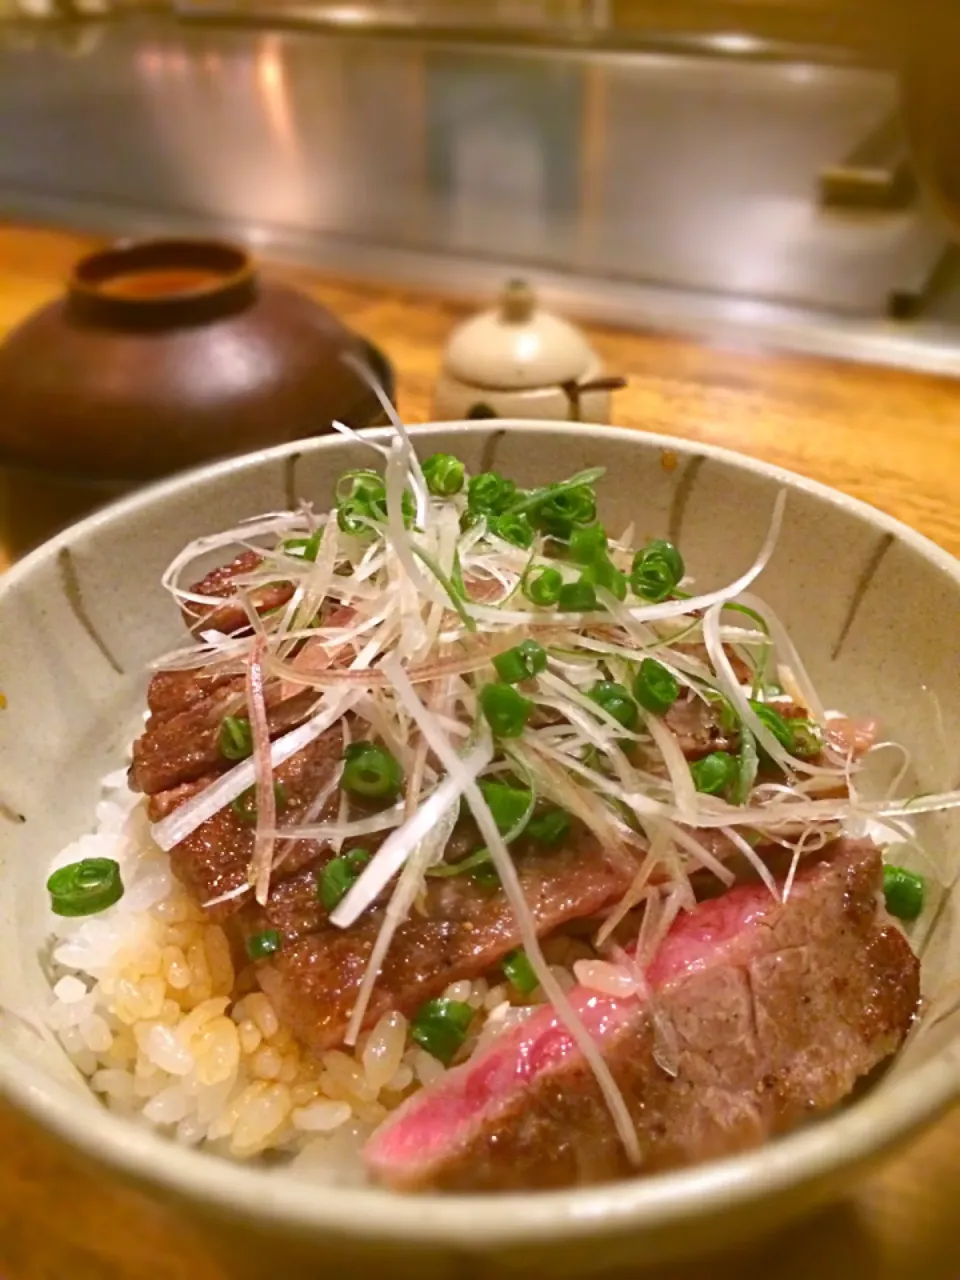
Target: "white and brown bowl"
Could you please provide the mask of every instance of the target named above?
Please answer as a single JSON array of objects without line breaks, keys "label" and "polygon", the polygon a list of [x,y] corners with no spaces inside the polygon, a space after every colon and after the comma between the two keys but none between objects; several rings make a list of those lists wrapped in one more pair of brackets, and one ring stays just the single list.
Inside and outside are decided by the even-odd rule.
[{"label": "white and brown bowl", "polygon": [[[395,1275],[499,1274],[525,1266],[565,1276],[679,1257],[758,1233],[839,1190],[862,1168],[929,1122],[960,1094],[960,1019],[949,993],[960,972],[959,888],[921,921],[926,1012],[904,1053],[871,1091],[833,1116],[750,1154],[681,1172],[570,1192],[481,1198],[404,1198],[381,1191],[322,1188],[280,1169],[237,1164],[199,1153],[107,1113],[80,1083],[58,1050],[0,1011],[0,1091],[110,1175],[177,1204],[245,1276],[334,1274],[344,1266],[381,1265]],[[599,488],[604,519],[614,529],[635,522],[638,535],[667,535],[681,544],[690,570],[705,589],[728,581],[752,562],[767,530],[777,491],[789,492],[782,536],[758,590],[782,616],[826,699],[855,715],[877,715],[886,734],[909,747],[915,791],[944,790],[960,783],[960,564],[911,530],[864,504],[784,471],[717,449],[610,428],[499,422],[427,426],[413,432],[422,451],[455,451],[473,468],[494,465],[521,483],[538,483],[602,463],[608,472]],[[209,466],[138,493],[60,534],[0,579],[0,685],[10,704],[0,719],[0,925],[5,939],[0,1004],[42,1003],[47,994],[41,963],[47,865],[52,854],[89,827],[101,777],[121,763],[143,702],[145,663],[178,638],[178,618],[159,582],[162,569],[187,540],[308,497],[326,507],[337,474],[367,460],[356,445],[339,437],[302,442]],[[960,816],[953,812],[924,819],[926,840],[950,864],[960,849]]]}]

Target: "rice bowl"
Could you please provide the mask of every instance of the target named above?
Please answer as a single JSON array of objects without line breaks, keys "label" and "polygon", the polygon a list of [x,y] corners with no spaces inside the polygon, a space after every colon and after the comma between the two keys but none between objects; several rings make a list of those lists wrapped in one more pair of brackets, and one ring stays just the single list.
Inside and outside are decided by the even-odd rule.
[{"label": "rice bowl", "polygon": [[[548,1221],[561,1237],[566,1232],[582,1232],[585,1213],[599,1211],[606,1222],[616,1224],[616,1232],[629,1234],[641,1224],[645,1232],[659,1241],[657,1248],[666,1252],[682,1251],[685,1243],[667,1225],[678,1216],[691,1211],[694,1200],[699,1200],[700,1209],[708,1212],[711,1204],[717,1209],[722,1201],[729,1207],[720,1216],[728,1226],[732,1215],[736,1217],[733,1206],[741,1196],[752,1197],[760,1182],[764,1182],[765,1194],[777,1185],[779,1179],[792,1183],[803,1176],[806,1180],[816,1173],[824,1173],[826,1160],[833,1167],[840,1156],[841,1137],[845,1155],[861,1158],[882,1140],[945,1100],[952,1090],[952,1068],[948,1059],[934,1055],[927,1068],[906,1059],[884,1086],[851,1112],[824,1125],[821,1129],[786,1140],[779,1148],[741,1159],[732,1164],[699,1171],[695,1175],[678,1175],[641,1186],[608,1188],[600,1192],[571,1193],[545,1199],[538,1198],[510,1208],[488,1212],[477,1203],[469,1210],[472,1223],[479,1224],[467,1229],[463,1212],[453,1202],[445,1209],[432,1210],[429,1226],[418,1225],[414,1233],[422,1240],[451,1239],[468,1248],[496,1247],[496,1240],[527,1240],[535,1222]],[[831,633],[829,645],[813,636],[813,664],[820,672],[830,671],[829,649],[842,627],[845,598],[833,603],[839,569],[830,566],[823,549],[841,528],[851,550],[851,559],[861,566],[868,557],[876,529],[882,537],[895,530],[899,540],[888,555],[887,570],[895,574],[899,600],[912,613],[911,649],[924,662],[924,671],[935,671],[942,665],[947,651],[941,650],[939,659],[935,655],[940,642],[937,631],[924,631],[922,606],[915,590],[901,581],[899,555],[909,562],[909,573],[905,576],[916,584],[925,577],[923,590],[929,593],[936,581],[938,592],[953,589],[946,584],[954,582],[955,570],[951,560],[930,548],[914,535],[903,533],[890,522],[840,498],[826,494],[818,488],[788,479],[794,493],[800,494],[802,532],[787,525],[786,544],[791,561],[785,577],[795,577],[786,591],[776,600],[778,610],[790,614],[794,623],[799,615],[789,599],[805,578],[809,585],[809,576],[803,568],[802,543],[811,554],[823,578],[823,616],[819,620],[825,632]],[[34,830],[28,833],[40,858],[46,867],[51,851],[88,825],[82,818],[83,809],[88,811],[98,778],[114,772],[121,761],[123,735],[118,728],[121,718],[128,724],[130,711],[136,706],[136,695],[132,686],[132,674],[158,648],[157,637],[171,634],[161,621],[161,609],[158,601],[147,612],[140,627],[140,639],[131,647],[129,640],[139,608],[129,606],[129,593],[118,595],[106,589],[107,576],[103,578],[106,594],[100,597],[86,578],[85,602],[88,611],[92,608],[106,646],[120,665],[132,673],[121,692],[121,681],[108,671],[92,674],[93,687],[103,689],[108,722],[111,726],[103,738],[104,747],[90,751],[90,759],[82,761],[76,799],[70,799],[60,815],[38,815],[37,797],[28,786],[10,800],[20,810],[26,810]],[[182,1188],[189,1183],[203,1199],[222,1194],[233,1201],[235,1194],[244,1185],[244,1179],[261,1180],[264,1174],[226,1167],[214,1176],[198,1171],[192,1177],[182,1161],[187,1157],[168,1152],[164,1143],[157,1147],[146,1135],[147,1147],[141,1146],[139,1137],[135,1142],[127,1128],[121,1141],[119,1129],[115,1138],[110,1137],[112,1121],[94,1112],[84,1112],[78,1121],[76,1115],[78,1103],[66,1101],[53,1082],[43,1085],[44,1098],[38,1105],[53,1109],[60,1118],[55,1122],[81,1139],[85,1133],[100,1151],[110,1148],[112,1160],[138,1160],[136,1153],[149,1151],[157,1167],[142,1176],[165,1178],[176,1167],[175,1179]],[[697,489],[722,483],[738,492],[740,510],[746,513],[750,528],[732,528],[726,541],[723,562],[732,562],[738,558],[741,564],[750,560],[749,546],[757,547],[759,519],[751,516],[749,495],[763,492],[765,509],[769,511],[769,483],[766,469],[729,459],[728,456],[709,451],[697,451],[708,459],[694,489],[685,517],[690,535],[684,537],[684,545],[691,547],[690,558],[707,581],[722,577],[723,565],[710,561],[710,515],[697,509]],[[563,461],[572,472],[586,461],[584,440],[590,438],[590,452],[606,450],[614,469],[628,466],[628,458],[638,458],[644,491],[648,494],[651,533],[665,529],[675,485],[666,472],[660,475],[659,452],[664,444],[613,432],[573,433],[559,447],[568,452]],[[851,646],[841,666],[844,701],[854,712],[868,713],[876,708],[887,722],[892,721],[892,730],[914,750],[914,766],[922,782],[933,783],[932,774],[943,765],[942,753],[924,745],[923,733],[919,731],[918,709],[912,704],[892,707],[893,715],[886,715],[887,705],[871,706],[871,689],[876,687],[876,680],[869,684],[850,675],[849,664],[866,640],[851,630]],[[251,480],[255,464],[247,460],[219,469],[222,484],[232,474],[236,487],[229,498],[222,487],[218,501],[231,507],[235,517],[248,514],[275,501],[269,484],[283,485],[284,451],[260,463],[264,475],[279,478],[258,489],[259,480]],[[78,989],[66,980],[76,972],[72,962],[83,958],[65,951],[66,958],[71,961],[49,975],[58,988],[58,1003],[64,1010],[74,1006],[79,1041],[73,1040],[76,1054],[108,1052],[94,1047],[105,1044],[105,1030],[96,1020],[99,1010],[82,1005],[88,996],[78,998]],[[302,1198],[290,1182],[284,1181],[283,1203],[272,1201],[270,1215],[279,1215],[280,1220],[316,1223],[318,1212],[332,1229],[339,1213],[335,1205],[346,1208],[347,1201],[334,1201],[319,1209],[309,1197]],[[147,1101],[161,1100],[157,1103],[158,1114],[169,1128],[183,1125],[200,1105],[164,1091],[175,1086],[164,1082],[163,1088],[149,1094]],[[141,563],[135,579],[152,576],[183,540],[183,521],[190,522],[189,506],[182,500],[175,514],[169,516],[173,527],[164,534],[165,546],[156,548],[152,570]],[[387,1209],[383,1196],[376,1196],[370,1203],[377,1204],[375,1230],[388,1238],[398,1239],[398,1234],[408,1234],[413,1228],[410,1223],[402,1227],[403,1215]],[[80,533],[80,543],[71,544],[82,577],[84,569],[91,565],[91,549],[95,546],[99,528],[116,515],[99,516]],[[36,946],[50,923],[48,915],[41,921],[35,913],[43,895],[22,887],[17,891],[33,902],[26,961],[29,963],[31,946]],[[316,1143],[318,1132],[322,1131],[305,1129],[307,1136],[287,1135],[283,1148],[293,1154],[295,1162],[308,1159],[309,1144]],[[151,893],[161,894],[153,906],[163,898],[161,876],[151,887],[150,848],[143,847],[143,900],[149,910]],[[477,433],[476,444],[464,444],[466,436],[440,431],[430,443],[452,443],[457,450],[474,449],[477,457],[482,442],[490,433]],[[174,936],[179,942],[156,936],[149,941],[162,952],[165,946],[189,949],[196,938],[188,938],[186,928]],[[92,670],[97,661],[98,647],[83,636],[82,626],[76,648],[83,651],[83,661]],[[874,632],[873,609],[869,602],[857,625],[866,628],[872,643],[885,630],[889,632],[888,622],[884,621],[881,631]],[[102,1097],[112,1092],[105,1086],[114,1085],[120,1091],[111,1107],[123,1111],[123,1094],[130,1091],[117,1077],[108,1077],[100,1081],[104,1086]],[[235,1027],[238,1056],[245,1055],[239,1044],[241,1023],[253,1022],[257,1006],[240,1011],[250,1017],[226,1018]],[[213,989],[214,974],[210,975],[211,995],[206,995],[203,983],[198,984],[196,1002],[190,1010],[180,1010],[187,1016],[206,1001],[218,999]],[[104,626],[111,609],[105,611],[95,603],[102,598],[119,600],[115,624]],[[274,1088],[279,1079],[270,1075],[278,1064],[267,1055],[265,1078],[258,1077],[267,1089]],[[122,789],[112,789],[107,802],[124,810],[130,804]],[[14,590],[30,570],[30,563],[16,571],[5,589]],[[511,432],[503,451],[516,450],[524,434],[522,429]],[[178,970],[179,957],[167,957],[171,964],[165,977],[173,976],[178,983],[186,976]],[[4,1067],[8,1065],[11,1044],[21,1042],[10,1031],[3,1046]],[[58,712],[45,712],[42,695],[35,704],[48,723],[57,724]],[[20,740],[30,739],[29,725],[25,721],[14,721]],[[138,504],[160,501],[151,494],[127,504],[126,509],[136,512]],[[43,554],[53,557],[49,562],[55,573],[57,546],[34,559],[33,563],[42,565]],[[270,1035],[264,1047],[264,1027],[258,1029],[262,1041],[248,1055],[251,1059],[266,1047],[269,1050]],[[329,1109],[316,1114],[318,1125],[343,1112]],[[925,959],[929,971],[932,964],[935,978],[938,962],[935,946]],[[81,732],[93,743],[96,713]],[[330,449],[329,443],[307,453],[312,467],[314,459]],[[156,509],[145,517],[144,529],[156,530]],[[895,682],[885,676],[881,704],[891,701],[887,691]],[[130,1069],[136,1078],[136,1057],[132,1057],[115,1069]],[[140,887],[139,873],[133,874],[128,892],[135,895]],[[198,533],[209,527],[209,512],[205,520],[192,519]],[[951,744],[956,740],[947,708],[947,741]],[[64,614],[63,629],[68,635],[74,623],[69,620],[69,611]],[[175,507],[177,485],[164,486]],[[281,1061],[279,1068],[289,1076],[295,1064]],[[926,1070],[923,1098],[914,1092]],[[115,826],[112,834],[107,826],[96,839],[115,838]],[[7,768],[11,777],[17,777],[13,758],[8,757]],[[213,1006],[207,1006],[212,1020],[225,1017],[222,1009],[214,1014]],[[270,1029],[269,1014],[263,1004],[258,1013],[266,1018],[266,1029]],[[16,694],[16,686],[5,678],[5,692]],[[25,983],[35,997],[39,990],[36,981]],[[277,1054],[282,1060],[289,1046],[283,1045],[282,1038]],[[143,559],[150,559],[146,542],[140,544]],[[192,923],[188,920],[170,923],[172,929]],[[895,631],[890,642],[894,650],[900,642]],[[287,1088],[296,1087],[295,1078],[282,1082]],[[59,939],[57,949],[70,944],[66,937]],[[15,1068],[13,1077],[22,1079],[23,1068]],[[270,1178],[285,1178],[281,1171],[271,1172]],[[117,813],[105,814],[107,821],[116,821]],[[887,662],[886,658],[876,660],[875,670]],[[917,1050],[916,1060],[925,1056],[922,1046]],[[131,1154],[124,1158],[121,1149],[126,1145]],[[522,460],[515,465],[518,473],[523,471]],[[212,967],[204,945],[207,969]],[[184,1124],[184,1134],[189,1139],[189,1124]],[[157,977],[146,970],[140,977]],[[19,830],[12,833],[15,848]],[[949,820],[939,829],[949,831]],[[80,1056],[80,1065],[92,1065]],[[211,951],[216,954],[217,943],[211,943]],[[914,1103],[906,1102],[907,1089]],[[716,471],[716,480],[709,479],[711,471]],[[89,953],[82,963],[92,963]],[[336,1104],[340,1100],[328,1097],[327,1101]],[[96,968],[83,970],[93,976]],[[256,1199],[252,1182],[249,1193]],[[624,500],[615,498],[623,510]],[[171,1119],[183,1108],[178,1120]],[[349,456],[349,449],[342,453],[343,459]],[[253,1045],[249,1029],[247,1043]],[[941,841],[947,843],[949,836],[943,835]],[[335,450],[344,450],[344,446],[337,444]],[[15,1082],[12,1087],[22,1097]],[[18,852],[13,855],[20,866]],[[22,886],[26,883],[22,878],[17,881]],[[98,1071],[110,1069],[98,1065]],[[338,459],[337,470],[344,464]],[[936,1089],[930,1082],[940,1082]],[[47,835],[37,828],[45,827]],[[936,1034],[943,1034],[943,1025]],[[147,956],[149,970],[152,960]],[[220,977],[221,986],[227,978]],[[301,463],[301,473],[307,468]],[[253,1124],[253,1134],[256,1134],[256,1124]],[[584,1263],[588,1255],[581,1254]]]}]

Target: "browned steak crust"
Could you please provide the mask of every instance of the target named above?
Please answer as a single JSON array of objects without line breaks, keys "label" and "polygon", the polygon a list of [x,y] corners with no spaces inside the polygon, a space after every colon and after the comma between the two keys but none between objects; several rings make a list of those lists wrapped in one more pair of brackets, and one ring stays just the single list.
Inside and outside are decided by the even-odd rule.
[{"label": "browned steak crust", "polygon": [[[173,872],[200,905],[244,886],[253,851],[255,826],[243,820],[229,804],[204,823],[173,849],[170,856]],[[342,751],[342,736],[338,725],[319,739],[278,767],[274,776],[283,788],[283,808],[279,816],[284,825],[295,825],[320,791],[331,781]],[[215,777],[207,776],[151,798],[147,807],[151,821],[159,821],[214,781]],[[312,840],[295,841],[284,853],[276,875],[289,875],[326,853],[326,846]],[[212,910],[211,915],[217,919],[232,915],[243,906],[243,900],[236,898]]]},{"label": "browned steak crust", "polygon": [[[262,562],[262,555],[249,550],[242,553],[231,562],[215,569],[190,588],[194,594],[223,597],[225,602],[222,606],[188,603],[184,609],[184,619],[191,630],[214,629],[229,635],[248,625],[249,621],[246,611],[240,603],[231,600],[237,593],[236,579],[255,571]],[[254,608],[261,613],[286,604],[293,595],[294,587],[290,582],[277,581],[250,591],[250,601]]]},{"label": "browned steak crust", "polygon": [[[284,942],[280,953],[257,968],[260,984],[272,1000],[282,1020],[313,1050],[320,1051],[340,1043],[383,918],[383,908],[372,908],[348,931],[332,927],[316,895],[316,872],[313,867],[276,885],[265,912],[245,912],[241,924],[249,933],[271,926],[280,930]],[[368,1024],[390,1009],[412,1014],[423,1001],[440,994],[449,983],[482,974],[515,948],[520,940],[515,918],[502,890],[483,887],[467,876],[429,882],[422,913],[415,911],[397,930],[368,1010]],[[563,850],[527,850],[517,856],[518,873],[540,935],[595,913],[626,890],[630,877],[622,868],[612,865],[593,843],[583,840]]]}]

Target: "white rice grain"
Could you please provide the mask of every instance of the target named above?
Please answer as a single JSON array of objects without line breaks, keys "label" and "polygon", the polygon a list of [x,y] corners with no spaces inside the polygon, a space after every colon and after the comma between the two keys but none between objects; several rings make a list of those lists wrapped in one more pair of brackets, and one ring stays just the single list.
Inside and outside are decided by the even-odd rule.
[{"label": "white rice grain", "polygon": [[187,1115],[178,1124],[175,1133],[176,1142],[189,1146],[198,1145],[206,1136],[207,1126],[195,1116]]},{"label": "white rice grain", "polygon": [[407,1063],[401,1062],[393,1076],[387,1083],[385,1087],[387,1092],[398,1094],[403,1092],[410,1086],[414,1079],[414,1071]]},{"label": "white rice grain", "polygon": [[582,960],[576,960],[573,966],[574,975],[579,983],[586,988],[614,997],[628,997],[636,994],[638,990],[637,976],[626,966],[613,964],[600,960]]},{"label": "white rice grain", "polygon": [[349,1120],[352,1114],[351,1107],[347,1103],[320,1100],[293,1111],[291,1119],[295,1128],[307,1132],[331,1132]]},{"label": "white rice grain", "polygon": [[362,1063],[367,1083],[376,1095],[387,1085],[401,1065],[407,1037],[407,1019],[397,1012],[391,1012],[381,1017],[368,1037],[362,1053]]},{"label": "white rice grain", "polygon": [[57,1001],[65,1005],[72,1005],[89,998],[92,1006],[92,998],[88,997],[86,984],[73,975],[66,975],[54,985],[53,993]]},{"label": "white rice grain", "polygon": [[80,1031],[86,1045],[94,1053],[101,1054],[109,1050],[113,1041],[113,1036],[107,1023],[99,1014],[93,1014],[80,1025]]},{"label": "white rice grain", "polygon": [[105,1068],[96,1072],[91,1079],[91,1086],[97,1091],[119,1101],[132,1103],[135,1097],[133,1078],[129,1072],[118,1069]]},{"label": "white rice grain", "polygon": [[172,1084],[153,1095],[143,1110],[144,1117],[153,1124],[164,1126],[178,1124],[187,1114],[190,1109],[190,1101],[182,1088]]},{"label": "white rice grain", "polygon": [[378,1091],[368,1081],[362,1068],[352,1057],[340,1050],[331,1050],[323,1055],[323,1065],[326,1071],[348,1094],[363,1102],[373,1101]]},{"label": "white rice grain", "polygon": [[177,1033],[165,1026],[159,1024],[151,1027],[147,1036],[146,1052],[149,1059],[154,1065],[174,1076],[184,1076],[195,1067],[194,1057],[184,1045]]},{"label": "white rice grain", "polygon": [[440,1061],[421,1048],[416,1054],[413,1067],[416,1077],[422,1085],[428,1086],[440,1078],[445,1072],[445,1068]]},{"label": "white rice grain", "polygon": [[468,1002],[472,994],[472,983],[468,980],[462,980],[449,985],[444,992],[444,997],[447,999],[460,1002]]},{"label": "white rice grain", "polygon": [[288,1087],[279,1083],[268,1084],[258,1081],[248,1087],[239,1101],[237,1119],[232,1131],[230,1147],[232,1153],[239,1156],[249,1156],[263,1150],[268,1144],[270,1139],[287,1119],[292,1109],[292,1102]]}]

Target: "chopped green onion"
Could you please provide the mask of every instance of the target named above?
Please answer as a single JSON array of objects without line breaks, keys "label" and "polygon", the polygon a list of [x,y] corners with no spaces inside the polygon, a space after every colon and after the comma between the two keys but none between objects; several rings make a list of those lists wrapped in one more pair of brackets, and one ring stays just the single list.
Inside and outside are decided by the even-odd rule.
[{"label": "chopped green onion", "polygon": [[544,497],[543,501],[528,510],[527,515],[533,525],[556,538],[569,538],[575,526],[591,524],[596,518],[596,498],[589,485],[578,485],[571,488],[558,487]]},{"label": "chopped green onion", "polygon": [[356,848],[332,859],[320,872],[317,884],[317,896],[327,910],[331,913],[351,887],[363,866],[369,861],[370,855],[365,849]]},{"label": "chopped green onion", "polygon": [[503,972],[510,983],[521,996],[529,996],[536,990],[539,982],[532,965],[524,950],[519,949],[506,956],[502,963]]},{"label": "chopped green onion", "polygon": [[736,780],[738,769],[737,762],[733,756],[723,752],[714,752],[690,765],[690,770],[696,789],[702,793],[712,795],[719,795]]},{"label": "chopped green onion", "polygon": [[818,727],[811,721],[805,718],[794,719],[785,717],[769,704],[750,699],[750,706],[763,724],[787,751],[800,758],[812,758],[819,754],[823,745]]},{"label": "chopped green onion", "polygon": [[559,570],[549,567],[545,567],[534,571],[525,577],[522,588],[524,596],[534,604],[541,607],[550,607],[556,605],[560,596],[563,583],[563,579]]},{"label": "chopped green onion", "polygon": [[370,505],[354,498],[341,504],[337,510],[338,525],[342,532],[351,536],[360,537],[372,533],[370,525],[373,520],[380,519],[379,509],[374,510]]},{"label": "chopped green onion", "polygon": [[754,671],[752,695],[755,699],[760,692],[774,693],[775,688],[781,692],[773,683],[766,680],[766,671],[773,649],[770,639],[769,627],[763,616],[755,610],[738,602],[726,602],[723,608],[745,615],[755,623],[766,638],[757,657],[750,656]]},{"label": "chopped green onion", "polygon": [[756,741],[753,734],[745,726],[741,726],[739,750],[737,760],[737,777],[730,798],[734,804],[745,804],[756,779],[759,759]]},{"label": "chopped green onion", "polygon": [[356,742],[348,745],[343,758],[345,763],[342,778],[342,787],[348,792],[371,799],[392,799],[399,793],[403,780],[403,772],[399,763],[391,753],[379,744],[368,742]]},{"label": "chopped green onion", "polygon": [[385,497],[385,487],[383,479],[378,472],[367,468],[358,468],[347,471],[338,478],[335,487],[335,500],[339,504],[358,497],[365,501],[383,501]]},{"label": "chopped green onion", "polygon": [[719,728],[728,735],[734,734],[737,730],[739,725],[739,718],[733,704],[720,691],[710,688],[705,688],[701,691],[708,704],[716,710]]},{"label": "chopped green onion", "polygon": [[479,699],[481,710],[494,734],[502,738],[520,737],[533,710],[533,703],[511,686],[503,683],[489,683],[482,688]]},{"label": "chopped green onion", "polygon": [[459,551],[455,551],[453,565],[450,577],[450,583],[453,589],[453,594],[463,600],[465,600],[469,598],[463,576],[462,567]]},{"label": "chopped green onion", "polygon": [[436,453],[426,459],[423,465],[423,471],[429,491],[436,496],[443,497],[454,496],[462,490],[465,479],[465,468],[463,463],[452,454]]},{"label": "chopped green onion", "polygon": [[804,718],[799,718],[788,721],[792,733],[793,741],[792,753],[799,758],[809,759],[818,756],[823,748],[823,743],[819,728],[814,722]]},{"label": "chopped green onion", "polygon": [[[379,476],[373,472],[359,471],[349,473],[338,482],[339,503],[337,513],[338,524],[343,532],[352,536],[367,536],[374,532],[370,524],[386,522],[387,518],[385,486]],[[411,493],[407,489],[402,493],[401,504],[404,525],[408,528],[412,525],[415,513],[415,504]],[[343,490],[343,481],[348,478],[353,486],[349,491]]]},{"label": "chopped green onion", "polygon": [[531,806],[533,797],[530,790],[493,780],[483,780],[478,784],[499,831],[503,835],[513,832],[515,828],[519,827]]},{"label": "chopped green onion", "polygon": [[785,750],[792,753],[793,745],[793,736],[789,722],[774,708],[767,704],[751,699],[749,705],[760,721],[776,739]]},{"label": "chopped green onion", "polygon": [[886,906],[891,915],[906,921],[917,919],[923,908],[925,893],[925,883],[922,877],[899,866],[889,865],[884,867],[883,884]]},{"label": "chopped green onion", "polygon": [[637,725],[639,715],[636,703],[623,685],[612,681],[599,681],[589,692],[588,696],[600,706],[614,719],[626,729],[631,730]]},{"label": "chopped green onion", "polygon": [[467,1002],[441,998],[428,1001],[420,1008],[411,1025],[410,1032],[412,1038],[426,1051],[445,1065],[449,1065],[464,1042],[476,1012]]},{"label": "chopped green onion", "polygon": [[559,591],[558,600],[559,609],[563,612],[589,612],[597,609],[597,600],[595,591],[592,585],[582,580],[576,582],[563,584]]},{"label": "chopped green onion", "polygon": [[635,554],[630,577],[630,585],[635,594],[655,603],[662,601],[670,596],[684,576],[685,566],[679,551],[670,543],[663,540],[654,540]]},{"label": "chopped green onion", "polygon": [[602,558],[583,568],[580,578],[580,582],[594,586],[600,586],[606,588],[620,600],[624,600],[627,593],[627,578],[609,559]]},{"label": "chopped green onion", "polygon": [[315,562],[317,558],[322,540],[324,530],[321,526],[308,538],[298,538],[286,540],[282,545],[285,552],[306,561]]},{"label": "chopped green onion", "polygon": [[666,562],[678,583],[682,580],[685,574],[685,564],[681,554],[674,544],[666,540],[660,539],[654,539],[640,553],[646,557],[655,556]]},{"label": "chopped green onion", "polygon": [[218,738],[218,745],[221,755],[228,760],[241,760],[251,756],[253,749],[252,730],[248,717],[225,716],[222,722]]},{"label": "chopped green onion", "polygon": [[507,512],[493,518],[490,526],[493,533],[505,541],[522,548],[529,548],[533,543],[535,535],[534,531],[524,514]]},{"label": "chopped green onion", "polygon": [[525,834],[538,843],[549,847],[562,843],[569,833],[571,826],[571,817],[565,810],[558,808],[553,808],[534,816],[528,823]]},{"label": "chopped green onion", "polygon": [[[594,467],[579,473],[565,481],[544,486],[521,495],[511,505],[510,510],[515,511],[532,512],[548,500],[568,491],[591,486],[605,474],[605,467]],[[592,523],[592,518],[581,523]]]},{"label": "chopped green onion", "polygon": [[516,493],[516,488],[513,482],[506,479],[496,472],[484,472],[473,477],[468,484],[468,511],[474,515],[495,515],[505,511]]},{"label": "chopped green onion", "polygon": [[468,599],[463,582],[462,573],[458,561],[454,564],[454,572],[449,578],[434,558],[416,543],[412,543],[411,548],[414,553],[427,567],[444,589],[457,613],[467,630],[476,631],[476,622],[466,610],[465,603]]},{"label": "chopped green onion", "polygon": [[599,524],[593,524],[586,527],[572,530],[569,542],[569,556],[574,563],[585,566],[592,565],[597,559],[606,559],[607,547],[607,537],[603,526]]},{"label": "chopped green onion", "polygon": [[[252,787],[244,791],[231,802],[231,808],[240,821],[251,825],[257,823],[258,813],[256,798],[256,788]],[[274,782],[274,792],[277,809],[283,809],[287,803],[286,791],[281,782]]]},{"label": "chopped green onion", "polygon": [[529,639],[493,658],[493,664],[501,681],[508,684],[515,684],[533,677],[545,670],[547,665],[547,651],[535,640]]},{"label": "chopped green onion", "polygon": [[673,674],[654,658],[645,658],[641,664],[633,685],[633,695],[643,708],[654,714],[664,714],[679,697],[679,685]]},{"label": "chopped green onion", "polygon": [[62,917],[79,917],[98,913],[112,906],[123,896],[124,890],[118,863],[110,858],[86,858],[55,870],[46,882],[52,911]]},{"label": "chopped green onion", "polygon": [[246,942],[246,951],[250,960],[255,961],[264,959],[278,952],[281,946],[281,936],[278,930],[273,927],[254,934],[249,937]]},{"label": "chopped green onion", "polygon": [[482,847],[466,857],[454,862],[442,862],[428,869],[426,874],[430,877],[444,878],[466,874],[470,874],[477,878],[491,865],[491,855],[487,847]]},{"label": "chopped green onion", "polygon": [[658,603],[667,599],[671,594],[676,584],[674,576],[664,561],[656,559],[651,559],[642,562],[640,566],[633,569],[630,578],[631,590],[637,595],[651,602]]}]

